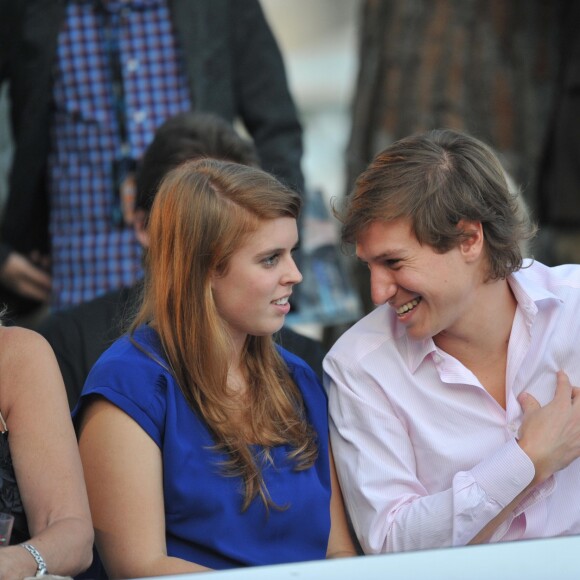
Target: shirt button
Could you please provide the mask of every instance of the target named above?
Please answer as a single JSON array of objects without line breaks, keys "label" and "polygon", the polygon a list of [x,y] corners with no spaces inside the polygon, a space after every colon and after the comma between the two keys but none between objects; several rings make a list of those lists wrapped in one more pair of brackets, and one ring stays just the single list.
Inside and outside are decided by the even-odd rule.
[{"label": "shirt button", "polygon": [[127,68],[128,72],[135,72],[139,67],[139,60],[134,58],[130,58],[127,63]]},{"label": "shirt button", "polygon": [[517,433],[518,429],[518,427],[516,423],[515,422],[511,422],[508,426],[509,431],[513,433]]},{"label": "shirt button", "polygon": [[136,111],[133,115],[133,119],[136,124],[140,124],[143,123],[147,116],[147,115],[146,111],[142,110],[138,110],[140,111]]}]

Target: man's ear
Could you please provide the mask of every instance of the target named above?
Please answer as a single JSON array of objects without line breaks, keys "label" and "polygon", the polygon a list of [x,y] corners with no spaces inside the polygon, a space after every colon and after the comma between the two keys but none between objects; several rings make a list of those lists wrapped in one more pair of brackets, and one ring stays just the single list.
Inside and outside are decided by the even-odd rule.
[{"label": "man's ear", "polygon": [[144,248],[149,248],[149,235],[147,229],[148,216],[148,212],[141,208],[136,208],[134,214],[134,218],[133,225],[135,233],[137,239]]},{"label": "man's ear", "polygon": [[480,221],[460,220],[456,227],[463,233],[463,235],[459,244],[459,249],[468,261],[473,261],[483,254],[484,246],[484,236],[483,227]]}]

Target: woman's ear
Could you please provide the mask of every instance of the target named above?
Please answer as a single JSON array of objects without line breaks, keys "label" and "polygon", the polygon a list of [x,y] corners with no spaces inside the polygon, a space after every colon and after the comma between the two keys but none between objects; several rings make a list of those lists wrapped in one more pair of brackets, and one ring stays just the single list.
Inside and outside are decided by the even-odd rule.
[{"label": "woman's ear", "polygon": [[210,271],[209,276],[210,286],[213,291],[213,287],[214,281],[218,280],[223,277],[224,274],[223,271],[219,271],[214,268]]},{"label": "woman's ear", "polygon": [[459,244],[459,248],[461,252],[468,261],[472,261],[478,258],[483,254],[484,246],[484,236],[483,227],[480,221],[460,220],[456,227],[462,232],[463,235]]},{"label": "woman's ear", "polygon": [[140,244],[145,248],[149,248],[149,235],[147,229],[148,213],[143,209],[139,208],[134,211],[134,218],[133,225],[136,237]]}]

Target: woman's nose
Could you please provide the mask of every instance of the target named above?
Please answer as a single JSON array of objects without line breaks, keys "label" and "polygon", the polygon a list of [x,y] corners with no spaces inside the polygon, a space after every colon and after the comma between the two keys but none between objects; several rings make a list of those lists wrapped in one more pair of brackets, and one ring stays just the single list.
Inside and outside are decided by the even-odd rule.
[{"label": "woman's nose", "polygon": [[291,285],[298,284],[303,281],[303,276],[298,268],[294,259],[292,256],[290,256],[287,271],[284,276],[284,281],[282,282],[286,285]]}]

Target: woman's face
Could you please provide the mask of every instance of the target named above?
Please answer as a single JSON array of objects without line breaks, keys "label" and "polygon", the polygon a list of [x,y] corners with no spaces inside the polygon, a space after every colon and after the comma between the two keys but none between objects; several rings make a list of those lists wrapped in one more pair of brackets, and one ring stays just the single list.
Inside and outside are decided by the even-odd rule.
[{"label": "woman's face", "polygon": [[247,237],[244,243],[232,256],[225,274],[213,273],[212,278],[212,290],[218,313],[227,324],[234,340],[241,346],[249,335],[261,336],[273,334],[282,327],[286,315],[290,309],[289,299],[294,285],[302,282],[302,276],[297,267],[291,254],[298,241],[298,233],[296,219],[288,217],[282,217],[261,222],[257,230]]}]

